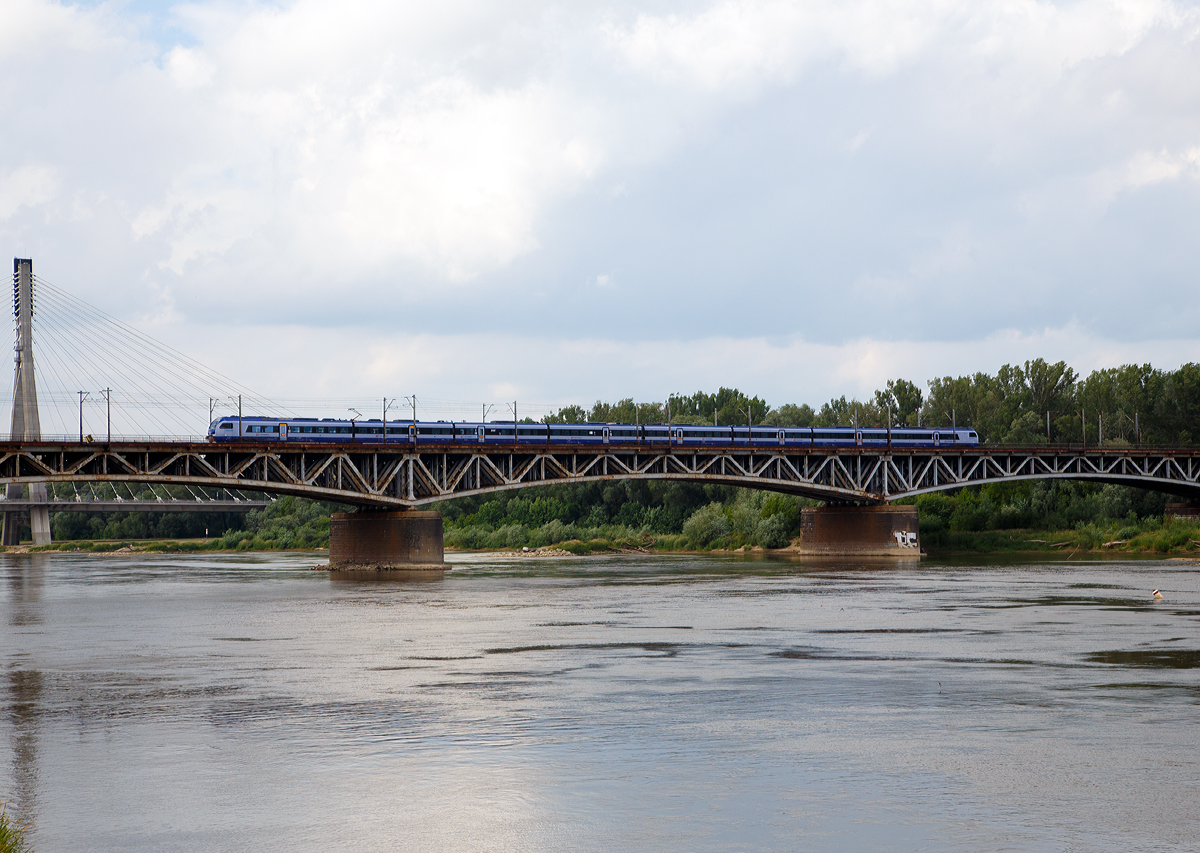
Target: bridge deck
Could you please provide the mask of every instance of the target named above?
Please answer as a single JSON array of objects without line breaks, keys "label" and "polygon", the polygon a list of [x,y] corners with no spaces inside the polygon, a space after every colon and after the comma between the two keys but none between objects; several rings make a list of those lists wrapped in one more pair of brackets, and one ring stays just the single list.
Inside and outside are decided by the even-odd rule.
[{"label": "bridge deck", "polygon": [[766,489],[827,500],[878,503],[923,493],[981,483],[1046,478],[1074,479],[1136,486],[1200,498],[1200,448],[956,447],[939,448],[609,445],[483,444],[460,442],[429,444],[348,442],[342,444],[162,442],[40,442],[0,442],[0,483],[55,482],[122,482],[184,484],[298,495],[332,502],[380,507],[415,507],[450,498],[542,485],[627,479],[679,480]]}]

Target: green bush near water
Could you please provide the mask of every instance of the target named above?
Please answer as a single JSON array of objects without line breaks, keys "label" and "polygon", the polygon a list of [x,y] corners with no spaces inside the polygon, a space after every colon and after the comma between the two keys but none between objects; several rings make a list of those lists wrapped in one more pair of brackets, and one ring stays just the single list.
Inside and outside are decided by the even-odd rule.
[{"label": "green bush near water", "polygon": [[559,545],[576,553],[599,551],[596,542],[623,543],[620,547],[645,547],[700,550],[754,546],[777,548],[786,546],[799,529],[801,507],[816,503],[788,496],[741,489],[690,484],[625,481],[616,483],[544,487],[529,494],[511,493],[452,502],[435,507],[443,511],[447,547],[480,550]]},{"label": "green bush near water", "polygon": [[0,801],[0,853],[33,853],[28,845],[26,839],[27,828],[19,821],[11,817],[7,811],[7,804]]},{"label": "green bush near water", "polygon": [[262,510],[256,510],[247,514],[244,525],[239,529],[226,531],[220,539],[218,547],[228,550],[305,550],[328,547],[331,512],[342,509],[334,505],[289,496],[279,498]]}]

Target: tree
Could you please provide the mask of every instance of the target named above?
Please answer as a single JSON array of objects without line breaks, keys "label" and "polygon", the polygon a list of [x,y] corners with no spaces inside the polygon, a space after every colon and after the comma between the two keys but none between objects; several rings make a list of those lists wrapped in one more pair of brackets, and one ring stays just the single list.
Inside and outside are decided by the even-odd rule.
[{"label": "tree", "polygon": [[585,423],[588,419],[588,412],[581,406],[573,404],[560,408],[557,412],[547,416],[546,423]]},{"label": "tree", "polygon": [[922,392],[915,384],[907,380],[900,379],[887,381],[886,391],[875,391],[875,405],[886,412],[890,411],[893,425],[916,426],[923,401]]},{"label": "tree", "polygon": [[762,423],[776,426],[789,427],[808,427],[812,425],[815,415],[811,407],[805,404],[799,406],[792,404],[787,404],[772,410],[762,419]]}]

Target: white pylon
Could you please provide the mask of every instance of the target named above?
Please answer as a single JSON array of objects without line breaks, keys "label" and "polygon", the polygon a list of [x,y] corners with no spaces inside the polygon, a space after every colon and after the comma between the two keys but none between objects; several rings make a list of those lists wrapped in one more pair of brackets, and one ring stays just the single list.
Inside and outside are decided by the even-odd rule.
[{"label": "white pylon", "polygon": [[[33,309],[33,280],[31,259],[14,259],[14,313],[16,320],[15,373],[13,399],[11,439],[23,441],[36,441],[41,439],[34,362],[32,325]],[[51,534],[45,483],[31,483],[29,487],[29,499],[33,504],[29,510],[32,538],[35,545],[51,544]],[[4,545],[19,544],[20,513],[5,512],[1,539]],[[11,500],[23,499],[23,486],[11,483],[6,490],[6,497]]]}]

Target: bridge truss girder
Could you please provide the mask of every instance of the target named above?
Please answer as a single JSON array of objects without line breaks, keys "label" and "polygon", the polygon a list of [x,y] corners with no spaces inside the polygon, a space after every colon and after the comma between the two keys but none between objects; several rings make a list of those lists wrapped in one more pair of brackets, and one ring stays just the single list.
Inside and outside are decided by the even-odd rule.
[{"label": "bridge truss girder", "polygon": [[916,449],[844,448],[544,446],[444,445],[368,444],[316,445],[173,443],[9,443],[0,443],[0,484],[46,482],[113,482],[179,484],[260,491],[377,508],[411,508],[453,498],[542,485],[634,479],[675,480],[764,489],[829,501],[879,503],[963,486],[1031,479],[1070,479],[1123,484],[1200,498],[1200,452],[1189,449],[1139,449],[1072,450],[1032,448]]}]

